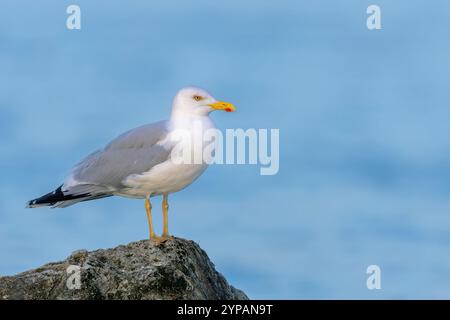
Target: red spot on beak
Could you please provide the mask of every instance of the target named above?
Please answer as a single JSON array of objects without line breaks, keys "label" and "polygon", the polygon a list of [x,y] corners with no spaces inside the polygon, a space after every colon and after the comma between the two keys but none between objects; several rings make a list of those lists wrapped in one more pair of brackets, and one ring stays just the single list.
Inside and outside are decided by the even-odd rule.
[{"label": "red spot on beak", "polygon": [[226,113],[227,112],[231,112],[233,110],[230,108],[225,108]]}]

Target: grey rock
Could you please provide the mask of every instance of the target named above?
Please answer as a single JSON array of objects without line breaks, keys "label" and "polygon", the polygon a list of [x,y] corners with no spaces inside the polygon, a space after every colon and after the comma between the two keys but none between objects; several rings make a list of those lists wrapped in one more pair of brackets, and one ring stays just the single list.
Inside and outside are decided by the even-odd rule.
[{"label": "grey rock", "polygon": [[39,268],[11,276],[0,277],[0,299],[181,299],[206,299],[245,300],[249,298],[241,291],[231,286],[221,274],[217,272],[205,252],[195,242],[177,238],[172,238],[163,243],[157,243],[146,240],[135,242],[110,249],[91,251],[81,250],[74,252],[64,261],[47,264]]}]

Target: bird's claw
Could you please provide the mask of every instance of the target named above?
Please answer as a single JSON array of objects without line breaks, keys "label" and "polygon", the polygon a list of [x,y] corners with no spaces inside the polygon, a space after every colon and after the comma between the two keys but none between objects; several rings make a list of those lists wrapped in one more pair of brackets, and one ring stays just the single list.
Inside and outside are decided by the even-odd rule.
[{"label": "bird's claw", "polygon": [[152,241],[158,244],[160,244],[164,243],[173,238],[173,236],[157,236],[155,235],[150,237],[150,241]]}]

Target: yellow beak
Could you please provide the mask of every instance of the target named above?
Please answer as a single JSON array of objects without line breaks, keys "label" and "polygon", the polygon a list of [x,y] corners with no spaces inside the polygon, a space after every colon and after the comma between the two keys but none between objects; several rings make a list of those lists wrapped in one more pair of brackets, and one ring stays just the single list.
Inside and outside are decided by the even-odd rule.
[{"label": "yellow beak", "polygon": [[215,110],[223,110],[227,112],[232,112],[236,111],[236,109],[234,105],[232,103],[220,101],[217,101],[208,105],[213,108]]}]

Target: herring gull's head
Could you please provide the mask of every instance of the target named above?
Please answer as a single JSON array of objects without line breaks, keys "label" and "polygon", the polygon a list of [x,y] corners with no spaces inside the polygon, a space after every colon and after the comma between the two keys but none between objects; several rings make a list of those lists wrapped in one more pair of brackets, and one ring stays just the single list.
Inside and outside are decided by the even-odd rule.
[{"label": "herring gull's head", "polygon": [[217,100],[206,91],[202,89],[194,87],[187,87],[180,90],[176,95],[174,99],[172,108],[172,112],[179,113],[179,112],[192,114],[195,115],[208,115],[211,111],[218,110],[222,110],[228,112],[232,112],[236,111],[234,105],[228,102],[220,101]]}]

